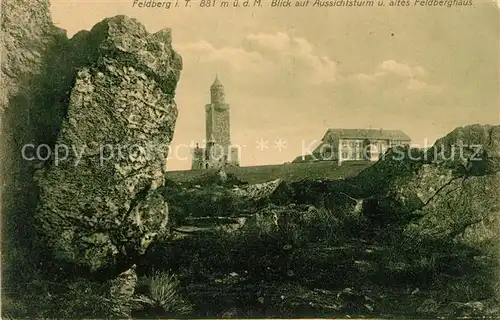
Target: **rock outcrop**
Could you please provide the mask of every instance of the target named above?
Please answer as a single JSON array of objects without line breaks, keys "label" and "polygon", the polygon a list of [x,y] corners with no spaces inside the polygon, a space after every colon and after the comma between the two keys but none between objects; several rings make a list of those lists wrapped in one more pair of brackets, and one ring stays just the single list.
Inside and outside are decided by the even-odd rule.
[{"label": "rock outcrop", "polygon": [[36,224],[44,241],[58,259],[93,272],[113,267],[122,263],[130,265],[133,258],[144,252],[153,237],[166,231],[168,220],[168,207],[162,196],[154,190],[163,184],[168,146],[172,138],[178,111],[174,99],[176,86],[182,67],[181,57],[172,48],[170,30],[163,30],[150,35],[137,20],[122,16],[102,20],[89,32],[81,32],[71,43],[73,61],[77,72],[70,92],[66,115],[50,158],[36,175],[40,193],[40,202],[36,216]]},{"label": "rock outcrop", "polygon": [[371,206],[366,208],[366,212],[374,222],[379,222],[402,226],[406,235],[419,239],[460,241],[472,246],[499,242],[498,235],[500,223],[500,171],[498,166],[500,157],[500,126],[487,126],[474,125],[458,128],[435,143],[434,147],[424,151],[407,148],[395,148],[386,153],[385,158],[361,173],[357,178],[359,184],[364,184],[365,193],[369,194]]},{"label": "rock outcrop", "polygon": [[[34,238],[33,217],[37,200],[37,195],[33,177],[33,170],[38,161],[24,161],[22,152],[27,151],[25,155],[31,158],[38,145],[53,144],[64,113],[65,93],[72,78],[65,56],[68,40],[65,32],[53,25],[50,14],[48,0],[6,0],[1,2],[2,17],[1,58],[0,80],[2,84],[0,95],[0,128],[1,134],[0,145],[2,216],[2,232],[3,272],[4,278],[8,283],[11,276],[19,282],[19,265],[27,266],[27,260],[33,260],[40,250],[32,248],[38,244]],[[36,147],[23,149],[24,146]]]},{"label": "rock outcrop", "polygon": [[278,179],[266,183],[235,186],[224,186],[219,184],[197,185],[193,187],[186,187],[170,181],[162,188],[162,193],[167,201],[171,204],[171,213],[175,220],[173,224],[182,224],[184,219],[190,217],[236,217],[255,213],[269,204],[274,193],[283,182],[282,180]]},{"label": "rock outcrop", "polygon": [[256,201],[269,200],[280,186],[285,182],[281,179],[277,179],[265,183],[255,184],[242,186],[233,188],[232,191],[235,197],[249,201]]},{"label": "rock outcrop", "polygon": [[357,208],[362,203],[361,192],[358,186],[349,180],[338,180],[319,179],[315,180],[302,180],[283,183],[278,186],[271,196],[272,202],[279,205],[286,205],[291,203],[298,204],[304,204],[327,208],[333,212],[358,210]]},{"label": "rock outcrop", "polygon": [[500,126],[486,125],[480,125],[476,124],[457,128],[444,137],[436,141],[433,147],[426,152],[426,158],[431,160],[435,163],[443,164],[469,176],[480,176],[489,174],[493,174],[500,171]]}]

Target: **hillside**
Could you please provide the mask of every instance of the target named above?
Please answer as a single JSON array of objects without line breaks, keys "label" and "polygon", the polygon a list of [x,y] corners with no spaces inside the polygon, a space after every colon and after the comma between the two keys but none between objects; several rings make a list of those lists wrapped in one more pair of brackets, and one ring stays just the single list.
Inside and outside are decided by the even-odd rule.
[{"label": "hillside", "polygon": [[[225,172],[233,174],[240,180],[250,183],[259,183],[280,178],[286,181],[296,181],[304,179],[336,179],[348,177],[352,177],[371,165],[369,162],[358,162],[346,163],[341,166],[328,161],[322,161],[320,162],[288,163],[284,164],[240,167],[228,167]],[[167,172],[167,177],[171,180],[182,183],[196,180],[213,170],[194,170],[172,171]]]}]

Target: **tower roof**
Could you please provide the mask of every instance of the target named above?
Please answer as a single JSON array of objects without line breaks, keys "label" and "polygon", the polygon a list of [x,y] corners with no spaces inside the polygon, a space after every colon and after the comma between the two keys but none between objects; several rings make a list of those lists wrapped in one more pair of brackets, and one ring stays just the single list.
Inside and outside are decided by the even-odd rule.
[{"label": "tower roof", "polygon": [[215,79],[212,85],[211,84],[211,88],[222,87],[223,87],[223,86],[219,79],[217,74],[216,73]]}]

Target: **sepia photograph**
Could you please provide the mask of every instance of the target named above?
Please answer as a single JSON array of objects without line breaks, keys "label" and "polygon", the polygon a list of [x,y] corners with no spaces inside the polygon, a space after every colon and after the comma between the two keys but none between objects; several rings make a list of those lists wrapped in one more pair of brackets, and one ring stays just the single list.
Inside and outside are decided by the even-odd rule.
[{"label": "sepia photograph", "polygon": [[0,318],[8,319],[500,319],[500,2],[477,0],[1,0],[0,186],[1,215]]}]

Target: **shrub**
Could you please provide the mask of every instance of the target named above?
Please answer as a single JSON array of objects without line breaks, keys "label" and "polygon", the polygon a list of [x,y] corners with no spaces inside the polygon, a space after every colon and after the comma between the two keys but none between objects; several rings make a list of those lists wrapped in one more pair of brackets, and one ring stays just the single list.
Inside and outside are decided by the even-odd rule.
[{"label": "shrub", "polygon": [[139,306],[139,313],[149,317],[154,316],[179,316],[186,315],[192,312],[192,305],[186,301],[179,295],[178,290],[180,282],[175,276],[163,271],[155,271],[151,277],[140,278],[137,290],[139,294],[133,299]]}]

